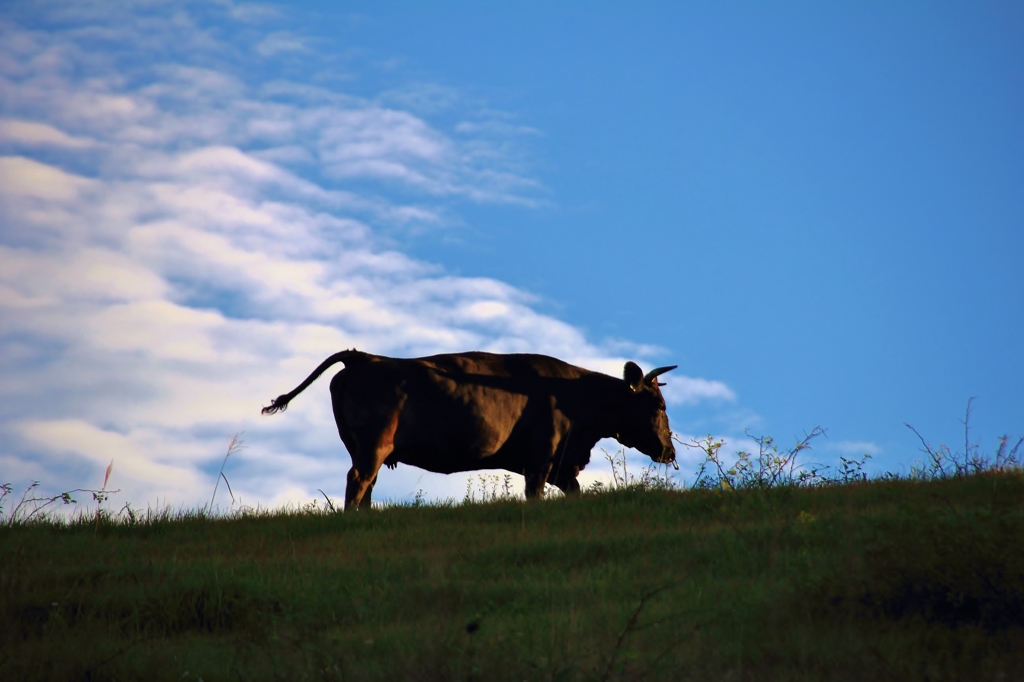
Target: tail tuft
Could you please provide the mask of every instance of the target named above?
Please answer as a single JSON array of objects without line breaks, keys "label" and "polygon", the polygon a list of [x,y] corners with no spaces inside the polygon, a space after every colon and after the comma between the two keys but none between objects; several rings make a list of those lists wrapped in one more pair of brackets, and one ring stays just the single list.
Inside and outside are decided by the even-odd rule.
[{"label": "tail tuft", "polygon": [[338,362],[363,361],[369,357],[365,354],[353,349],[339,352],[329,357],[318,366],[301,384],[288,394],[284,394],[273,400],[270,406],[262,408],[262,414],[273,414],[286,410],[289,402],[303,391],[327,369]]},{"label": "tail tuft", "polygon": [[291,398],[286,393],[273,400],[270,406],[262,408],[261,413],[266,415],[270,414],[270,415],[285,411]]}]

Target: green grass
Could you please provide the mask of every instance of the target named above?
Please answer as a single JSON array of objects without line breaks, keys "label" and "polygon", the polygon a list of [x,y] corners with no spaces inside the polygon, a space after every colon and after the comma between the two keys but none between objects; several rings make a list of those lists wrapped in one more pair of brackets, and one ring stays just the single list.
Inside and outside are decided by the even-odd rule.
[{"label": "green grass", "polygon": [[842,486],[772,488],[763,490],[616,491],[574,499],[384,509],[350,514],[276,513],[230,519],[184,514],[149,518],[132,525],[88,518],[68,525],[49,520],[0,527],[0,680],[45,679],[263,680],[267,679],[558,680],[643,679],[1024,680],[1024,479],[1019,473],[990,473],[931,481],[875,481]]}]

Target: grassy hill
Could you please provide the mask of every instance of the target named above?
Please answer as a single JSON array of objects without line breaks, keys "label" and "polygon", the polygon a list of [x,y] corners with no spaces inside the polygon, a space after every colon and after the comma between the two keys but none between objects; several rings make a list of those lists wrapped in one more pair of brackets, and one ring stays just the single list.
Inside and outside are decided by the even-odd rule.
[{"label": "grassy hill", "polygon": [[1024,477],[1017,473],[988,473],[928,481],[891,480],[815,487],[786,486],[760,490],[622,490],[526,504],[517,501],[382,509],[355,513],[276,513],[227,518],[164,514],[127,523],[46,521],[0,526],[0,679],[267,680],[271,679],[574,680],[634,679],[867,680],[1024,679]]}]

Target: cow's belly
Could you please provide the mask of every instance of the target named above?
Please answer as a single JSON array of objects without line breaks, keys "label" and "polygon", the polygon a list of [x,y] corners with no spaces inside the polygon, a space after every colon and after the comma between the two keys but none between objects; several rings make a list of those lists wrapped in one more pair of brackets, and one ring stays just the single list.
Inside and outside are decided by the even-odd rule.
[{"label": "cow's belly", "polygon": [[389,459],[437,473],[449,473],[492,468],[506,468],[519,471],[527,450],[526,439],[513,432],[506,434],[488,433],[464,434],[464,438],[424,439],[396,439],[395,447]]},{"label": "cow's belly", "polygon": [[443,402],[409,402],[401,414],[394,441],[394,449],[389,460],[416,466],[435,473],[450,473],[492,468],[504,468],[516,471],[522,470],[522,459],[527,447],[529,419],[525,419],[526,397],[505,393],[500,395],[482,396],[488,400],[465,401],[455,405]]},{"label": "cow's belly", "polygon": [[431,443],[410,444],[396,448],[388,459],[389,462],[411,465],[436,473],[446,474],[486,469],[504,469],[521,474],[526,463],[528,451],[524,444],[507,441],[503,446],[495,450],[460,449],[456,446],[441,446]]}]

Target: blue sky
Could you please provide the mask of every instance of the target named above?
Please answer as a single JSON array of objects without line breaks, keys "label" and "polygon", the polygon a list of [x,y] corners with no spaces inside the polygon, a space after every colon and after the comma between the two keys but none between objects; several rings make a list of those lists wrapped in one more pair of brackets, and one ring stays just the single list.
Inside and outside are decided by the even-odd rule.
[{"label": "blue sky", "polygon": [[[667,387],[672,425],[684,438],[715,434],[742,448],[745,430],[787,442],[820,424],[829,432],[807,459],[827,463],[869,451],[875,470],[905,471],[921,453],[906,421],[934,442],[961,443],[964,407],[975,396],[971,437],[990,450],[1002,433],[1024,433],[1024,361],[1020,349],[1024,316],[1024,11],[1016,4],[728,3],[561,4],[379,3],[264,5],[221,3],[20,3],[0,8],[0,390],[0,479],[59,488],[89,484],[115,459],[113,482],[134,503],[197,504],[209,494],[227,440],[242,429],[248,446],[227,465],[233,487],[247,503],[277,504],[342,492],[348,462],[330,419],[326,380],[274,421],[258,417],[259,405],[298,383],[323,357],[345,346],[402,356],[471,349],[544,352],[615,374],[627,358],[648,366],[679,363]],[[384,497],[462,495],[466,477],[436,477],[405,467],[381,476]]]}]

